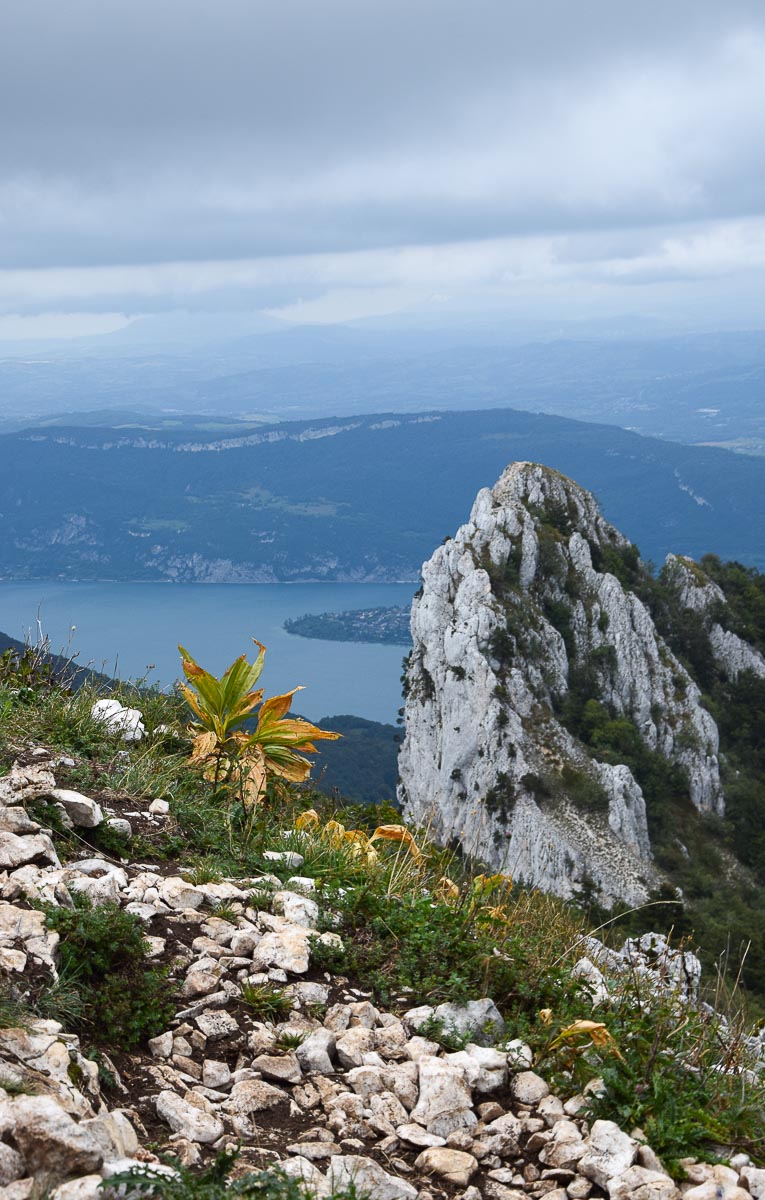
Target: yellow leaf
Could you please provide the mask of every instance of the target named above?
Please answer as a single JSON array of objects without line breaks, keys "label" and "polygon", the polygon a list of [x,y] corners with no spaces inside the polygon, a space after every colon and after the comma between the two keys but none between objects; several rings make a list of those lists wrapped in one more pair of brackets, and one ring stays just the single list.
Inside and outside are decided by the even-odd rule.
[{"label": "yellow leaf", "polygon": [[319,816],[315,809],[309,809],[300,814],[296,819],[295,824],[295,828],[299,831],[315,827],[319,822]]},{"label": "yellow leaf", "polygon": [[452,880],[444,875],[438,882],[434,893],[437,898],[447,903],[452,903],[459,899],[459,888]]},{"label": "yellow leaf", "polygon": [[585,1035],[589,1037],[593,1044],[601,1048],[608,1047],[620,1058],[622,1057],[604,1023],[585,1019],[580,1019],[563,1029],[550,1045],[550,1049],[554,1049],[563,1043],[570,1041],[581,1035]]},{"label": "yellow leaf", "polygon": [[331,820],[325,824],[323,831],[323,835],[327,837],[331,845],[336,846],[342,844],[346,831],[344,825],[335,820]]},{"label": "yellow leaf", "polygon": [[386,825],[377,827],[369,841],[373,843],[377,839],[396,842],[406,845],[413,858],[418,859],[422,857],[411,832],[402,825]]},{"label": "yellow leaf", "polygon": [[508,912],[505,906],[500,905],[487,908],[478,914],[478,919],[487,919],[490,921],[508,921]]},{"label": "yellow leaf", "polygon": [[286,694],[274,696],[264,701],[259,714],[259,723],[263,724],[281,720],[291,708],[292,698],[298,690],[303,690],[303,687],[296,687]]},{"label": "yellow leaf", "polygon": [[312,763],[294,754],[289,761],[279,761],[266,754],[266,761],[268,770],[290,782],[303,782],[308,776],[312,768]]},{"label": "yellow leaf", "polygon": [[217,740],[215,734],[209,731],[204,731],[195,736],[192,746],[192,752],[190,758],[190,762],[197,763],[206,761],[213,753],[217,744]]},{"label": "yellow leaf", "polygon": [[473,889],[479,892],[483,895],[488,895],[497,890],[510,890],[512,887],[512,880],[510,876],[499,874],[490,875],[480,874],[473,879]]},{"label": "yellow leaf", "polygon": [[254,755],[248,754],[243,771],[243,789],[242,798],[246,807],[256,804],[266,792],[268,772],[265,759],[262,754]]},{"label": "yellow leaf", "polygon": [[363,857],[368,864],[376,862],[378,859],[376,852],[370,843],[368,836],[364,831],[358,830],[348,830],[343,835],[343,841],[354,856],[359,857]]},{"label": "yellow leaf", "polygon": [[552,1009],[546,1008],[539,1011],[538,1016],[541,1024],[547,1026],[551,1025],[552,1017]]},{"label": "yellow leaf", "polygon": [[180,689],[192,710],[200,720],[207,720],[201,707],[197,696],[187,685],[180,683]]}]

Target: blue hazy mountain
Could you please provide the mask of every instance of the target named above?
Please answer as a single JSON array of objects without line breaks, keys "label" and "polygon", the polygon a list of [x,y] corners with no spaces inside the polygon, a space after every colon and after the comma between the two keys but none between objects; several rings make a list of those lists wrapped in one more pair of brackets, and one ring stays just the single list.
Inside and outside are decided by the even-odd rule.
[{"label": "blue hazy mountain", "polygon": [[184,582],[361,581],[417,580],[421,563],[443,537],[463,520],[479,488],[491,484],[512,460],[534,461],[553,467],[595,492],[607,517],[637,543],[644,556],[659,562],[671,551],[697,557],[707,552],[762,568],[765,564],[762,459],[648,438],[615,427],[504,409],[469,412],[377,415],[267,424],[206,420],[136,424],[40,427],[0,437],[0,574],[8,578],[171,580]]}]

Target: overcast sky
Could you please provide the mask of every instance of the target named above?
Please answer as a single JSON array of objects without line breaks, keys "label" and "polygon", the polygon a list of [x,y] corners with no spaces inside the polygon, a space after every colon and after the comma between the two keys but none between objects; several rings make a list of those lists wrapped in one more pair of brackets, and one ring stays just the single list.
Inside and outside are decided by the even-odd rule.
[{"label": "overcast sky", "polygon": [[765,325],[765,2],[755,0],[409,0],[4,0],[0,9],[0,334],[106,328],[128,314],[184,307],[270,309],[295,319],[325,320],[415,308],[498,308],[542,315],[679,312]]}]

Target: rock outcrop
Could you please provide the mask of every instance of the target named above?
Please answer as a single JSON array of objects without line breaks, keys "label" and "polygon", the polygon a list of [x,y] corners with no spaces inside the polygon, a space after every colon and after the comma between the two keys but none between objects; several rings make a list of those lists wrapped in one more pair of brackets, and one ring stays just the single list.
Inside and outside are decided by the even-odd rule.
[{"label": "rock outcrop", "polygon": [[[618,898],[639,904],[656,884],[643,792],[627,765],[602,761],[565,726],[565,708],[572,698],[594,702],[614,720],[624,719],[646,747],[683,772],[692,804],[700,812],[720,815],[725,811],[718,762],[718,730],[697,685],[658,632],[648,607],[628,584],[646,574],[633,545],[602,518],[593,496],[553,470],[519,461],[508,468],[494,487],[480,491],[468,522],[423,567],[423,587],[412,609],[413,648],[406,675],[406,733],[399,758],[400,796],[407,818],[426,827],[442,843],[458,842],[465,851],[518,878],[569,898],[591,885],[605,905]],[[732,651],[725,640],[734,637],[717,626],[718,652],[732,671],[765,668],[765,660],[739,639]],[[684,584],[692,608],[710,601],[691,576]]]},{"label": "rock outcrop", "polygon": [[681,556],[668,555],[663,574],[668,584],[674,591],[682,608],[700,617],[703,623],[717,667],[728,678],[734,681],[744,672],[750,671],[760,678],[765,678],[765,657],[751,645],[721,623],[727,606],[724,592],[694,561]]}]

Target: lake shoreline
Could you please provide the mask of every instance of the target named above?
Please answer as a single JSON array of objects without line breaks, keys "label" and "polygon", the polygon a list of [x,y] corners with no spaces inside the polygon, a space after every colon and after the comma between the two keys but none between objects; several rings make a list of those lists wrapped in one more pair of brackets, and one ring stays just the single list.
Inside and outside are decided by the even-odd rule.
[{"label": "lake shoreline", "polygon": [[415,589],[412,584],[340,584],[324,581],[320,584],[174,584],[165,587],[165,582],[5,581],[0,581],[0,631],[22,641],[26,630],[36,631],[38,617],[56,652],[63,645],[78,653],[78,662],[115,677],[138,679],[146,676],[147,664],[154,664],[147,679],[161,688],[171,687],[181,673],[177,644],[185,644],[201,664],[218,675],[239,655],[253,652],[253,636],[269,647],[263,679],[267,694],[276,694],[303,684],[300,709],[314,721],[327,713],[348,713],[374,721],[393,723],[402,704],[400,679],[404,645],[328,641],[293,636],[282,627],[286,619],[333,610],[354,610],[410,604]]}]

